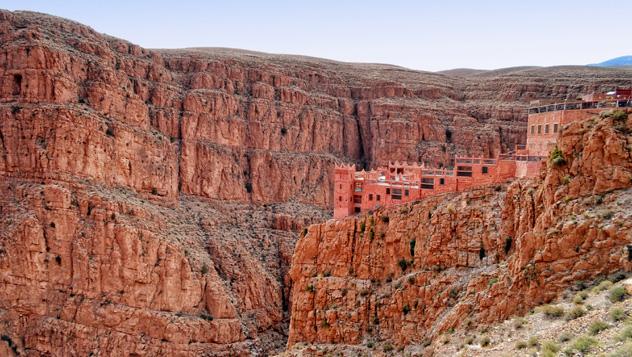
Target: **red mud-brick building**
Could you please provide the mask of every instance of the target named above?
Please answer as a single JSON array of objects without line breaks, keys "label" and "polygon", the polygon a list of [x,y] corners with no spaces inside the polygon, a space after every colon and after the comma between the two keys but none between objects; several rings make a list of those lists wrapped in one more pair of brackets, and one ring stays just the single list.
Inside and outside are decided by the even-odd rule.
[{"label": "red mud-brick building", "polygon": [[503,182],[515,178],[536,176],[539,172],[543,161],[553,148],[564,125],[592,117],[610,108],[632,107],[632,89],[618,89],[612,92],[587,95],[576,101],[569,101],[562,103],[545,103],[540,101],[532,102],[528,112],[527,145],[517,145],[514,151],[492,158],[455,157],[453,167],[440,169],[427,167],[422,164],[391,162],[386,166],[369,171],[356,171],[355,165],[346,165],[336,166],[334,170],[334,198],[334,218],[337,219],[383,206],[390,206],[418,200],[424,197],[441,193],[461,191],[471,187]]}]

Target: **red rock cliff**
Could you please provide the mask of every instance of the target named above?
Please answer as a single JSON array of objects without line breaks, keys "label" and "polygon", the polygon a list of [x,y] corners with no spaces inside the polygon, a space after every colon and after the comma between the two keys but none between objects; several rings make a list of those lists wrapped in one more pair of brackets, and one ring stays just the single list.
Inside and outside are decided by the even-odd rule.
[{"label": "red rock cliff", "polygon": [[532,98],[553,96],[561,98],[631,80],[630,72],[595,69],[587,76],[578,69],[512,71],[465,79],[383,65],[348,64],[318,59],[216,49],[150,50],[99,33],[74,22],[36,13],[0,11],[0,312],[1,347],[37,355],[83,355],[106,350],[112,354],[177,355],[267,353],[285,346],[288,286],[283,281],[300,228],[325,218],[332,199],[330,169],[338,161],[372,164],[391,159],[442,161],[454,152],[490,155],[524,140],[524,102]]},{"label": "red rock cliff", "polygon": [[534,306],[552,300],[564,289],[578,281],[632,268],[632,258],[626,248],[632,243],[632,133],[632,118],[621,120],[596,118],[564,127],[558,143],[567,163],[559,166],[548,165],[541,179],[533,181],[517,181],[507,186],[486,187],[462,193],[431,197],[414,204],[312,226],[297,244],[290,271],[293,282],[289,345],[299,342],[359,344],[368,341],[390,340],[400,345],[419,343],[449,328],[458,327],[469,320],[475,323],[490,323],[527,311]]}]

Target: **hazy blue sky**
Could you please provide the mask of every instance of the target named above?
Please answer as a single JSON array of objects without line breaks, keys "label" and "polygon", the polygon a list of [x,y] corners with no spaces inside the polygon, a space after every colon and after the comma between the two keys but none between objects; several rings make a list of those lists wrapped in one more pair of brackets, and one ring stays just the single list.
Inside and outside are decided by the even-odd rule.
[{"label": "hazy blue sky", "polygon": [[524,65],[586,64],[632,53],[630,18],[632,14],[632,1],[627,0],[608,4],[598,1],[572,0],[525,1],[443,0],[438,1],[370,0],[346,1],[342,0],[230,1],[181,1],[49,0],[1,0],[0,8],[34,10],[72,19],[88,25],[100,32],[123,38],[148,48],[175,48],[201,46],[241,48],[276,53],[300,54],[356,62],[377,62],[395,64],[415,69],[438,70],[461,67],[481,68],[485,69]]}]

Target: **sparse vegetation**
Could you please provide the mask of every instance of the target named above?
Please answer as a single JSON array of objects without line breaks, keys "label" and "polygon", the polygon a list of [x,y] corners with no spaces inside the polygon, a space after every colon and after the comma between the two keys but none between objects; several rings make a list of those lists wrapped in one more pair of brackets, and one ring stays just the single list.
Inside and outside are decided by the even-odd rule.
[{"label": "sparse vegetation", "polygon": [[523,349],[527,348],[527,342],[525,341],[518,341],[517,343],[516,341],[515,348],[518,349]]},{"label": "sparse vegetation", "polygon": [[493,278],[489,280],[488,283],[488,287],[491,287],[498,282],[498,279],[497,278]]},{"label": "sparse vegetation", "polygon": [[409,264],[409,263],[406,259],[402,258],[403,259],[400,259],[398,263],[402,271],[404,271],[408,268]]},{"label": "sparse vegetation", "polygon": [[315,292],[315,288],[314,285],[311,284],[307,286],[306,289],[307,292],[313,293]]},{"label": "sparse vegetation", "polygon": [[612,282],[608,280],[604,280],[592,289],[593,294],[594,293],[598,293],[609,289],[613,284]]},{"label": "sparse vegetation", "polygon": [[609,312],[609,318],[614,322],[616,322],[624,320],[627,316],[626,312],[621,308],[617,307],[612,309]]},{"label": "sparse vegetation", "polygon": [[574,296],[573,301],[576,304],[583,304],[584,302],[588,297],[588,293],[584,291],[581,291]]},{"label": "sparse vegetation", "polygon": [[527,345],[530,347],[535,347],[539,345],[539,341],[537,337],[538,336],[531,336],[527,341]]},{"label": "sparse vegetation", "polygon": [[381,217],[381,221],[384,223],[389,223],[390,219],[388,215],[382,215]]},{"label": "sparse vegetation", "polygon": [[619,302],[625,300],[627,297],[627,292],[624,287],[620,286],[618,286],[611,289],[610,290],[608,296],[609,300],[614,303],[615,302]]},{"label": "sparse vegetation", "polygon": [[403,314],[406,315],[411,311],[410,306],[407,304],[405,304],[402,309]]},{"label": "sparse vegetation", "polygon": [[588,352],[598,345],[598,344],[597,340],[591,337],[587,336],[581,336],[574,341],[571,347],[572,349],[582,353]]},{"label": "sparse vegetation", "polygon": [[483,336],[480,341],[480,345],[483,347],[486,347],[490,345],[491,344],[491,340],[490,337],[486,336]]},{"label": "sparse vegetation", "polygon": [[608,324],[602,321],[595,321],[590,325],[589,330],[590,334],[592,335],[596,335],[610,327]]},{"label": "sparse vegetation", "polygon": [[545,341],[542,345],[542,355],[545,356],[555,356],[560,350],[560,346],[556,343],[553,341]]},{"label": "sparse vegetation", "polygon": [[557,147],[555,147],[551,152],[549,160],[555,166],[562,166],[566,163],[566,159],[565,159],[562,151]]},{"label": "sparse vegetation", "polygon": [[385,352],[389,352],[393,351],[394,348],[393,347],[390,343],[386,343],[383,347],[383,351]]},{"label": "sparse vegetation", "polygon": [[514,319],[512,324],[514,328],[514,329],[518,330],[522,328],[527,323],[526,319],[519,317]]},{"label": "sparse vegetation", "polygon": [[566,315],[566,320],[568,321],[576,319],[585,315],[586,311],[583,307],[579,306],[576,306],[570,310]]},{"label": "sparse vegetation", "polygon": [[619,341],[623,341],[627,340],[632,339],[632,326],[629,325],[629,326],[624,327],[624,328],[619,334],[617,338]]},{"label": "sparse vegetation", "polygon": [[553,319],[559,318],[563,316],[564,314],[564,310],[562,307],[558,306],[546,305],[542,305],[538,310],[548,318]]},{"label": "sparse vegetation", "polygon": [[609,355],[609,357],[627,357],[632,356],[632,342],[627,342],[622,346]]},{"label": "sparse vegetation", "polygon": [[207,274],[209,269],[208,268],[207,264],[205,263],[204,263],[201,268],[201,273],[202,275],[206,275]]},{"label": "sparse vegetation", "polygon": [[567,342],[571,340],[573,336],[569,332],[565,332],[561,334],[560,334],[558,338],[559,342]]}]

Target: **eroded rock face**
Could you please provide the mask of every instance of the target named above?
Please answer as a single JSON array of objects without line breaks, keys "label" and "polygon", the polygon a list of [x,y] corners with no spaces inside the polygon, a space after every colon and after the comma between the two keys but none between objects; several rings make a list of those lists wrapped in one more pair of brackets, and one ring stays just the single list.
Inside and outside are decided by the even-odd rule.
[{"label": "eroded rock face", "polygon": [[290,272],[293,286],[289,342],[360,344],[369,341],[392,341],[397,345],[419,344],[450,328],[494,322],[528,311],[531,307],[553,300],[562,290],[579,281],[632,268],[627,246],[632,243],[632,141],[632,118],[626,122],[598,118],[565,126],[558,144],[568,162],[560,167],[549,166],[538,180],[517,181],[507,186],[486,187],[462,193],[431,197],[411,205],[379,211],[372,214],[311,226],[307,235],[298,241]]},{"label": "eroded rock face", "polygon": [[575,70],[501,74],[466,79],[408,70],[391,66],[347,64],[323,60],[237,51],[200,49],[153,51],[103,35],[74,22],[35,13],[0,11],[0,282],[0,346],[0,352],[58,355],[81,354],[106,350],[116,354],[157,355],[213,355],[266,354],[285,346],[290,281],[286,276],[295,241],[303,227],[326,219],[332,198],[331,168],[341,161],[374,165],[391,159],[443,162],[455,152],[489,156],[524,141],[524,102],[547,95],[561,98],[631,80],[630,72],[594,69],[588,80]]}]

